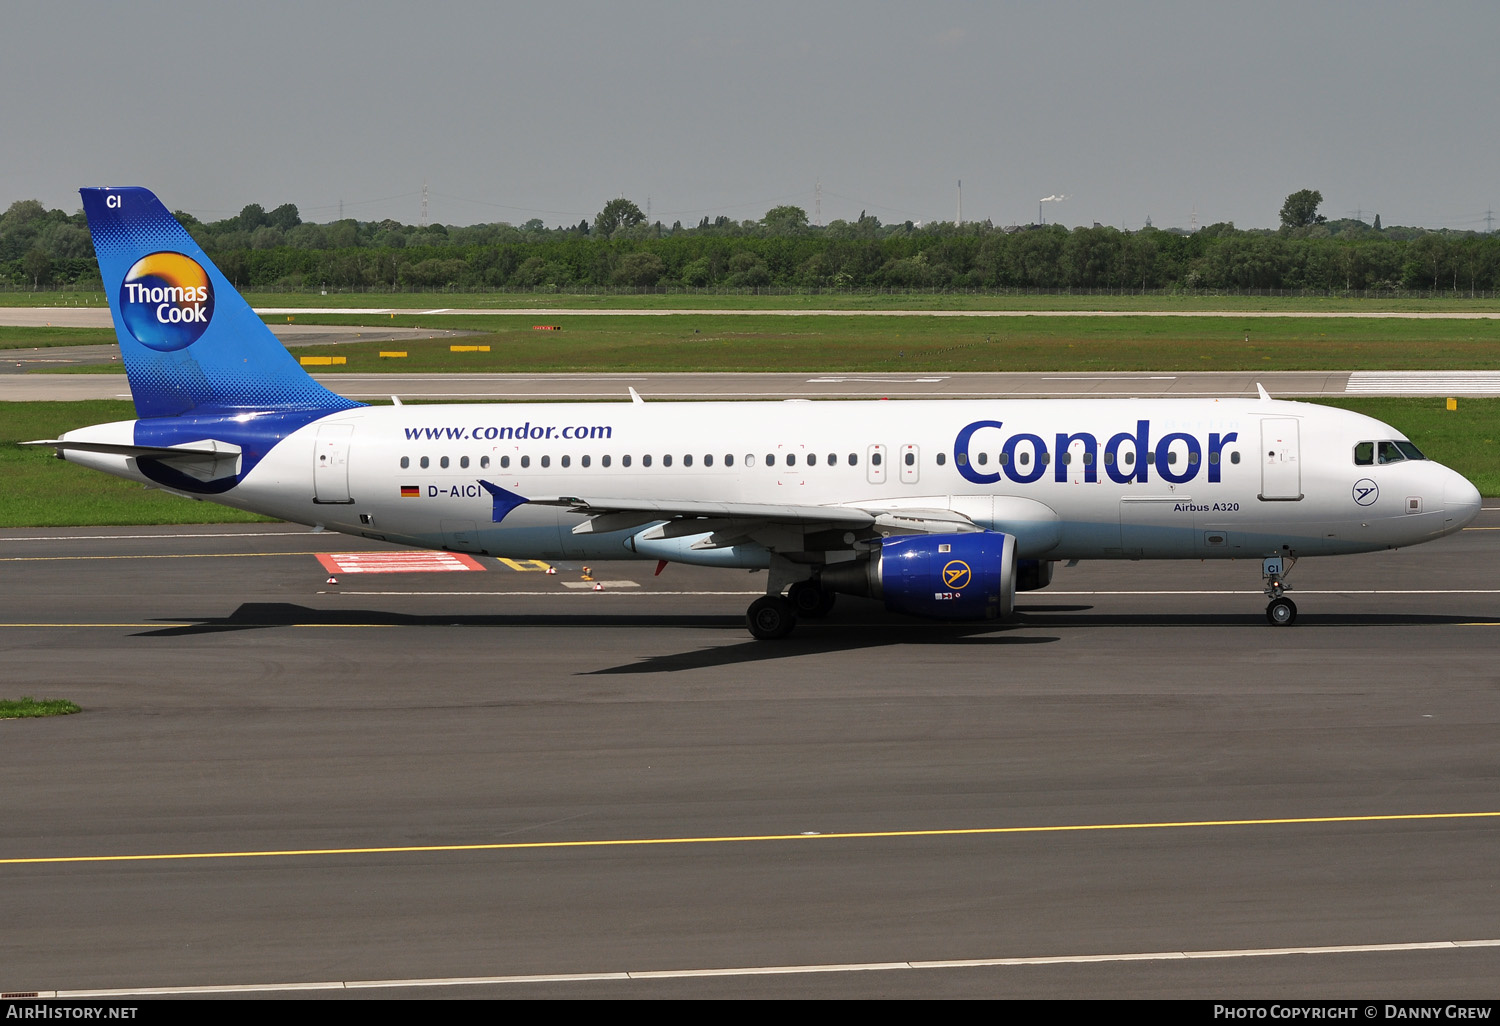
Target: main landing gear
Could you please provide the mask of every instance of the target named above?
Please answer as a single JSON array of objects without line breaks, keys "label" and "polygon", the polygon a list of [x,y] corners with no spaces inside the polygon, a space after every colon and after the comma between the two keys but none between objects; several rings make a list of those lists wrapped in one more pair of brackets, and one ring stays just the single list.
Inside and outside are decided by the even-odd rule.
[{"label": "main landing gear", "polygon": [[1280,556],[1264,558],[1263,563],[1263,577],[1266,581],[1265,592],[1270,601],[1266,609],[1266,616],[1269,623],[1274,626],[1288,626],[1295,622],[1297,615],[1297,607],[1292,600],[1284,596],[1284,592],[1292,589],[1284,580],[1295,565],[1295,557],[1288,556],[1284,559]]},{"label": "main landing gear", "polygon": [[831,612],[837,593],[824,589],[814,580],[802,580],[791,585],[786,596],[769,594],[753,602],[747,612],[747,625],[750,632],[757,640],[774,640],[786,637],[795,627],[799,618],[819,619]]},{"label": "main landing gear", "polygon": [[751,604],[747,612],[747,625],[750,632],[757,640],[775,640],[786,637],[796,626],[797,614],[793,603],[787,598],[780,595],[766,595]]},{"label": "main landing gear", "polygon": [[799,616],[815,619],[825,618],[833,607],[837,593],[823,588],[817,580],[805,580],[793,584],[789,589],[787,595]]}]

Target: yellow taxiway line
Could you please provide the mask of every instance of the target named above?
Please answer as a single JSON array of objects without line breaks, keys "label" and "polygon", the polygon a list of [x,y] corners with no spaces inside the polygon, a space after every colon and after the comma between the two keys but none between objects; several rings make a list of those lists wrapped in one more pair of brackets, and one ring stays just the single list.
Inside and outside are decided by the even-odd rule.
[{"label": "yellow taxiway line", "polygon": [[0,858],[0,865],[131,862],[388,854],[583,849],[688,845],[910,838],[938,838],[1173,829],[1194,829],[1257,826],[1352,824],[1500,819],[1500,811],[1336,816],[1090,824],[847,832],[608,839],[332,848],[282,849],[276,850]]}]

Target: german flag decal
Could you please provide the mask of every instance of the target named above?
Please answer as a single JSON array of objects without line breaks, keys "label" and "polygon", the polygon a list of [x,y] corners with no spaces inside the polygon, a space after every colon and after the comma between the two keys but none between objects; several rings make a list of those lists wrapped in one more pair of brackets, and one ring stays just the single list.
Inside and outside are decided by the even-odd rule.
[{"label": "german flag decal", "polygon": [[400,491],[401,497],[420,497],[420,486],[401,486]]}]

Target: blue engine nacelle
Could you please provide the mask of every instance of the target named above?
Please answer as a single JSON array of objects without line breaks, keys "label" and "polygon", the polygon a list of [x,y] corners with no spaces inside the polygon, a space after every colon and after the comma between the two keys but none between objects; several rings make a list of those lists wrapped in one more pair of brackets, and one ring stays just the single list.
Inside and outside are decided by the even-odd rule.
[{"label": "blue engine nacelle", "polygon": [[947,620],[1005,619],[1011,615],[1016,587],[1016,538],[1010,534],[987,531],[952,535],[913,535],[885,538],[866,564],[831,566],[820,576],[823,588],[882,599],[887,609],[895,612]]}]

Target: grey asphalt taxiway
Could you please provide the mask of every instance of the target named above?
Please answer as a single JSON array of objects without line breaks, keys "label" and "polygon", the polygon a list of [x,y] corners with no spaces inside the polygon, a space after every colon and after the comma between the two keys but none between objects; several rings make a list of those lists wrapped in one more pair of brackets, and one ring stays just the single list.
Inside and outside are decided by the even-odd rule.
[{"label": "grey asphalt taxiway", "polygon": [[482,572],[340,575],[334,585],[316,555],[380,546],[288,526],[0,531],[2,697],[70,697],[82,714],[0,724],[6,814],[0,818],[0,992],[157,994],[175,988],[307,996],[1058,996],[1494,998],[1500,973],[1500,580],[1500,510],[1491,505],[1468,531],[1417,549],[1301,563],[1290,578],[1302,615],[1290,629],[1265,624],[1257,563],[1100,563],[1060,569],[1051,589],[1024,595],[1014,624],[953,626],[903,619],[852,599],[780,644],[750,641],[742,621],[760,576],[646,563],[556,566],[482,559]]}]

